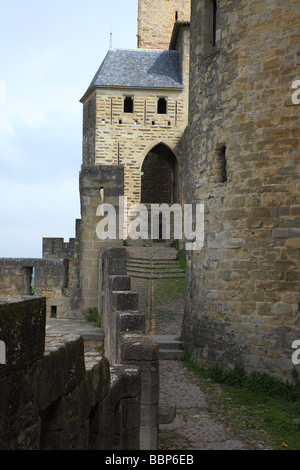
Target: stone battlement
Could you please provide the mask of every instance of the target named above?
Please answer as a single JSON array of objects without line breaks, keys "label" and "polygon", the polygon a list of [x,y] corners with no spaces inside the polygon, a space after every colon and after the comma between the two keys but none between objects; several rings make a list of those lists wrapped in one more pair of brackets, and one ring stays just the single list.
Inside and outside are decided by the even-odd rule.
[{"label": "stone battlement", "polygon": [[6,365],[0,365],[0,386],[1,402],[0,425],[0,448],[7,450],[86,450],[90,449],[105,450],[120,450],[139,449],[140,383],[140,373],[137,367],[110,366],[109,362],[102,354],[95,352],[85,352],[83,338],[76,335],[47,335],[45,330],[46,318],[46,304],[43,298],[18,297],[1,297],[0,308],[0,323],[1,339],[6,345]]}]

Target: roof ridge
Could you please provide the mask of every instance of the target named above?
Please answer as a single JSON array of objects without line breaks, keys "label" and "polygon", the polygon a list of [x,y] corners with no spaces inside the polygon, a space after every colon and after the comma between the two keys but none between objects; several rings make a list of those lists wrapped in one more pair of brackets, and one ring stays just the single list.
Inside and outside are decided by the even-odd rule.
[{"label": "roof ridge", "polygon": [[134,49],[112,48],[108,50],[110,51],[108,52],[112,51],[135,52],[160,52],[158,53],[167,52],[177,52],[167,49],[148,49],[138,48]]}]

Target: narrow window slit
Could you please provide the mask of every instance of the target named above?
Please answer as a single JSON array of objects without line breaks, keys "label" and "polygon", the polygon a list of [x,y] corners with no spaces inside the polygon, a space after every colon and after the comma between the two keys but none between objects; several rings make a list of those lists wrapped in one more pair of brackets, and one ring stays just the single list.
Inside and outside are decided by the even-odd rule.
[{"label": "narrow window slit", "polygon": [[133,113],[133,98],[128,96],[124,98],[124,113]]},{"label": "narrow window slit", "polygon": [[212,2],[212,22],[211,41],[211,45],[213,48],[216,44],[216,35],[217,11],[217,0],[211,0]]},{"label": "narrow window slit", "polygon": [[220,169],[220,182],[223,183],[227,182],[227,166],[226,151],[226,147],[224,146],[222,146],[219,151]]},{"label": "narrow window slit", "polygon": [[57,316],[57,306],[51,306],[51,310],[50,317],[52,318],[56,318]]},{"label": "narrow window slit", "polygon": [[165,98],[159,98],[158,100],[157,113],[160,114],[166,114],[167,112],[167,102]]}]

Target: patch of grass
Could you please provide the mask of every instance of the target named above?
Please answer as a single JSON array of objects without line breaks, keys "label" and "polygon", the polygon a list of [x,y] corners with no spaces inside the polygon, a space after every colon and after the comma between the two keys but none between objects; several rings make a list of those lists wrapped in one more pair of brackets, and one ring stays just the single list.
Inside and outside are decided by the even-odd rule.
[{"label": "patch of grass", "polygon": [[176,249],[177,250],[177,254],[176,257],[179,263],[180,268],[186,271],[186,255],[185,250],[180,248],[178,240],[174,240],[170,245],[172,247]]},{"label": "patch of grass", "polygon": [[186,368],[191,371],[201,382],[201,388],[205,394],[210,409],[224,425],[231,428],[244,442],[248,442],[252,448],[265,448],[269,446],[275,450],[300,450],[300,433],[299,424],[292,421],[300,416],[300,386],[297,380],[294,385],[283,382],[264,373],[255,372],[247,374],[242,366],[237,366],[231,370],[223,370],[219,367],[213,367],[207,370],[202,368],[194,362],[185,354],[182,360]]},{"label": "patch of grass", "polygon": [[170,243],[170,247],[172,247],[176,249],[177,251],[179,248],[179,240],[174,240]]},{"label": "patch of grass", "polygon": [[158,279],[154,281],[154,285],[155,295],[157,299],[161,302],[173,300],[184,299],[185,295],[186,286],[186,282],[185,278],[167,278],[165,279]]},{"label": "patch of grass", "polygon": [[97,346],[96,351],[104,355],[105,355],[105,349],[104,342],[102,342],[102,343],[98,348]]},{"label": "patch of grass", "polygon": [[86,320],[93,323],[95,327],[101,327],[101,318],[100,316],[97,308],[91,308],[86,311],[85,316]]},{"label": "patch of grass", "polygon": [[180,268],[184,270],[185,273],[186,269],[186,253],[184,249],[179,249],[177,252],[177,259],[179,263]]}]

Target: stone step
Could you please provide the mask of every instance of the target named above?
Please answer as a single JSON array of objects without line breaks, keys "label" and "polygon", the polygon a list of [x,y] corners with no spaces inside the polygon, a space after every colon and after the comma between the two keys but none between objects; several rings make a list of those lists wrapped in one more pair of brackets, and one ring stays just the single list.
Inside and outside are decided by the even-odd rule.
[{"label": "stone step", "polygon": [[178,359],[182,356],[183,352],[183,351],[164,350],[160,350],[159,353],[159,359],[162,360],[173,360]]},{"label": "stone step", "polygon": [[127,247],[126,252],[127,250],[127,257],[134,259],[146,259],[150,261],[169,260],[176,260],[177,256],[177,249],[170,247],[165,247],[161,245],[155,246],[157,247],[152,246],[146,247]]},{"label": "stone step", "polygon": [[136,266],[132,267],[133,266],[128,266],[127,269],[128,271],[135,272],[151,272],[166,273],[170,272],[175,273],[173,272],[182,273],[185,272],[180,268],[176,266],[171,268],[165,267],[159,268],[143,266],[141,267]]},{"label": "stone step", "polygon": [[183,352],[182,347],[182,343],[178,340],[178,336],[174,335],[149,335],[150,339],[158,343],[159,351],[159,356],[160,360],[173,360],[182,356]]},{"label": "stone step", "polygon": [[165,247],[169,248],[171,245],[172,240],[153,240],[149,239],[147,240],[143,240],[137,239],[139,240],[134,240],[128,239],[127,242],[128,247],[150,248],[154,246],[159,247]]},{"label": "stone step", "polygon": [[185,277],[185,272],[180,268],[176,259],[148,259],[127,257],[127,272],[129,276],[133,277],[153,279],[154,278],[160,279],[165,278],[181,278]]},{"label": "stone step", "polygon": [[178,261],[175,259],[166,259],[168,258],[162,259],[152,260],[145,258],[134,258],[128,257],[127,259],[127,263],[138,265],[153,265],[155,266],[160,265],[165,266],[178,264]]},{"label": "stone step", "polygon": [[128,273],[131,277],[149,279],[157,279],[180,278],[184,278],[185,276],[185,274],[181,273],[150,273],[131,272],[129,269]]},{"label": "stone step", "polygon": [[130,260],[127,264],[127,268],[134,269],[141,269],[156,270],[160,270],[181,269],[178,265],[178,263],[153,264],[151,263],[131,263]]}]

